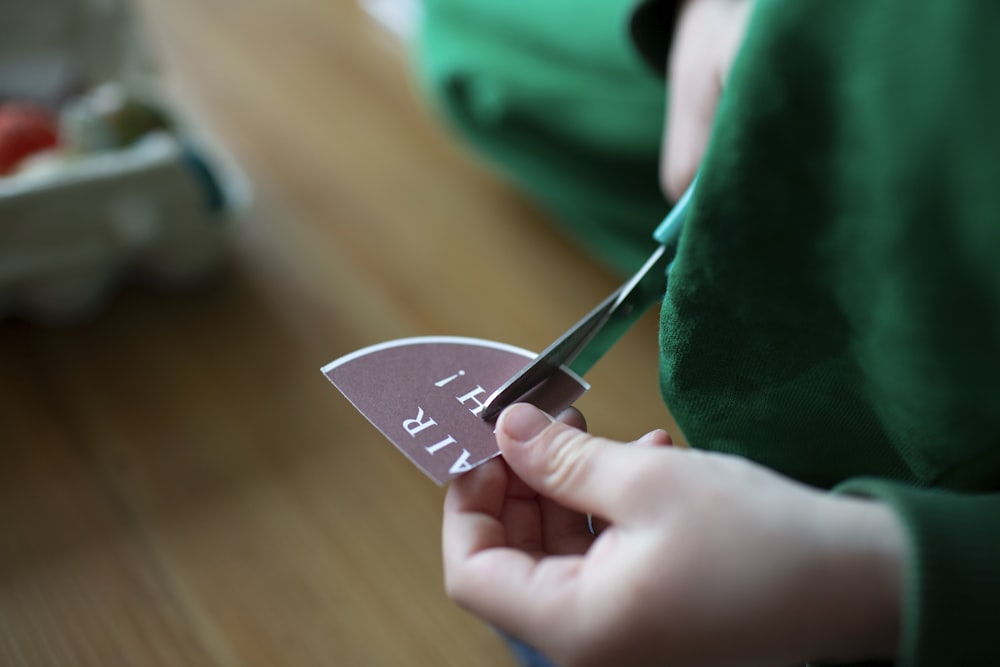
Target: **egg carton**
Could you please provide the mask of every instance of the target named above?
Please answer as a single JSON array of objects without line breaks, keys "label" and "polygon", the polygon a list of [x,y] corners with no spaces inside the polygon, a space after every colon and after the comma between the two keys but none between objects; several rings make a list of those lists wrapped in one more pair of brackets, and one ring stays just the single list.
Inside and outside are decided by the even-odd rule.
[{"label": "egg carton", "polygon": [[0,0],[0,102],[28,103],[48,110],[56,117],[77,99],[110,83],[134,97],[150,103],[172,120],[170,126],[119,146],[66,147],[11,175],[0,177],[0,319],[14,316],[58,323],[93,316],[123,282],[140,280],[175,289],[200,283],[217,268],[224,255],[232,219],[249,201],[250,189],[233,161],[162,93],[156,64],[138,19],[141,6],[126,0]]},{"label": "egg carton", "polygon": [[46,322],[72,321],[92,315],[124,281],[141,280],[174,289],[198,284],[215,270],[224,254],[231,215],[245,206],[250,194],[237,171],[208,163],[204,151],[174,134],[154,133],[127,147],[68,160],[50,168],[38,168],[0,180],[0,317],[19,316]]}]

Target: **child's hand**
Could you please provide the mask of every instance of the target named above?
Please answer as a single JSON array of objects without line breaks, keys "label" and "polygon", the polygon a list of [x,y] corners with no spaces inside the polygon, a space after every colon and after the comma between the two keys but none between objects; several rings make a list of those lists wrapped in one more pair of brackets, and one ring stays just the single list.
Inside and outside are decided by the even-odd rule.
[{"label": "child's hand", "polygon": [[665,193],[673,200],[678,199],[694,178],[707,145],[719,100],[726,83],[730,69],[742,43],[753,4],[751,0],[683,0],[680,6],[668,67],[669,93],[661,165],[661,180]]},{"label": "child's hand", "polygon": [[[669,447],[627,446],[592,436],[526,405],[506,409],[498,421],[497,438],[504,456],[454,481],[446,497],[443,542],[447,591],[457,602],[496,626],[542,650],[561,665],[783,665],[817,659],[891,656],[897,635],[902,535],[894,515],[878,503],[824,495],[737,458]],[[598,538],[587,530],[586,511],[608,521]],[[654,432],[641,441],[647,444],[666,444],[664,432]]]}]

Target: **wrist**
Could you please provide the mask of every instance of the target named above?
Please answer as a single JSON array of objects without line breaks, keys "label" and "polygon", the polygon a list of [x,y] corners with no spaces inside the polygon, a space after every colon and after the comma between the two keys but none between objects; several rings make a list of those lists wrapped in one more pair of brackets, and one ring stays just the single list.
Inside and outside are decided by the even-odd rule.
[{"label": "wrist", "polygon": [[840,496],[824,496],[822,510],[819,515],[821,534],[817,575],[817,622],[821,629],[815,659],[853,660],[892,657],[896,654],[900,625],[905,538],[902,526],[890,507],[876,501]]}]

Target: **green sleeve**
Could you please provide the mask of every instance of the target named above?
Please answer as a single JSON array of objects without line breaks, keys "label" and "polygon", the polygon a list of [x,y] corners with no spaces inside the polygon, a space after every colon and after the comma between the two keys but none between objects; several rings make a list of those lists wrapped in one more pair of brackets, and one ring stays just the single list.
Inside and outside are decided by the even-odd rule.
[{"label": "green sleeve", "polygon": [[659,189],[658,169],[665,96],[663,81],[642,61],[629,38],[629,20],[636,0],[428,0],[423,5],[422,24],[416,42],[414,60],[420,93],[448,126],[499,173],[543,205],[573,238],[612,268],[627,274],[638,268],[655,246],[650,234],[669,208]]},{"label": "green sleeve", "polygon": [[949,667],[996,664],[995,632],[1000,626],[1000,158],[1000,39],[1000,4],[992,0],[757,0],[748,35],[729,78],[662,308],[661,384],[665,400],[691,446],[745,456],[812,485],[874,495],[893,505],[912,540],[899,664],[909,667]]},{"label": "green sleeve", "polygon": [[901,667],[926,667],[994,664],[996,658],[1000,577],[1000,494],[963,494],[938,490],[916,489],[902,484],[870,479],[857,479],[842,484],[835,491],[875,498],[888,504],[899,517],[908,539],[908,552],[904,570],[904,596],[902,602],[902,623],[897,664]]}]

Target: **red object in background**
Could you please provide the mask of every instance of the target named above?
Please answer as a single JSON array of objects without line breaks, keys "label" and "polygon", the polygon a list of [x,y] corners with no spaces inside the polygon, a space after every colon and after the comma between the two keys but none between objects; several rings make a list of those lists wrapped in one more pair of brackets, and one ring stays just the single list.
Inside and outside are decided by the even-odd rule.
[{"label": "red object in background", "polygon": [[58,143],[58,132],[55,122],[48,113],[39,108],[23,104],[2,104],[0,108],[0,175],[8,174],[25,158],[35,153],[56,147]]}]

